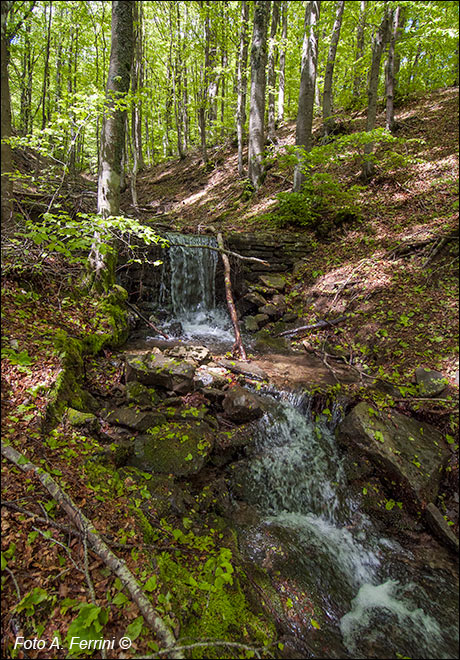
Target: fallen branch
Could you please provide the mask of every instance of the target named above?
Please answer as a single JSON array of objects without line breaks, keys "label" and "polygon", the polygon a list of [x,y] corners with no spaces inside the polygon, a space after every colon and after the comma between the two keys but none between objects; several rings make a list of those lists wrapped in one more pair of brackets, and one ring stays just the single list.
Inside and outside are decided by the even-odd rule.
[{"label": "fallen branch", "polygon": [[224,266],[224,276],[227,304],[234,329],[235,343],[232,350],[238,352],[239,356],[242,360],[247,360],[246,353],[242,342],[238,319],[233,297],[232,290],[230,270],[230,263],[226,252],[224,246],[222,234],[219,232],[217,235],[217,240],[221,253]]},{"label": "fallen branch", "polygon": [[146,318],[137,308],[127,301],[126,302],[126,303],[131,310],[142,320],[150,327],[156,332],[164,337],[165,339],[169,339],[169,336],[167,335]]},{"label": "fallen branch", "polygon": [[297,334],[302,331],[307,330],[326,327],[335,325],[347,318],[344,316],[342,316],[330,321],[326,320],[321,320],[316,323],[304,326],[291,330],[284,331],[275,336],[288,336]]},{"label": "fallen branch", "polygon": [[180,247],[189,248],[208,249],[220,253],[223,255],[232,256],[240,260],[245,261],[262,264],[267,266],[271,265],[267,261],[254,257],[249,257],[241,255],[233,251],[228,250],[223,247],[217,247],[209,245],[191,245],[178,243],[174,243],[169,246],[172,247]]},{"label": "fallen branch", "polygon": [[[137,605],[147,624],[166,646],[165,654],[169,655],[169,648],[174,646],[177,642],[172,632],[156,613],[151,602],[147,598],[138,582],[127,566],[125,561],[116,556],[108,546],[101,538],[97,530],[92,523],[77,506],[71,498],[45,470],[28,461],[26,457],[12,447],[1,443],[1,454],[23,471],[27,472],[32,471],[51,495],[67,514],[71,521],[87,538],[91,548],[104,562],[120,580],[130,593],[133,600]],[[182,659],[183,655],[176,652],[174,657]]]}]

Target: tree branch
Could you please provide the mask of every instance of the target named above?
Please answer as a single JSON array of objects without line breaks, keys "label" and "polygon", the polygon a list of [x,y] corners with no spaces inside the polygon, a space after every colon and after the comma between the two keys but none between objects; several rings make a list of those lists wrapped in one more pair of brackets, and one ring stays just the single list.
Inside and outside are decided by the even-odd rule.
[{"label": "tree branch", "polygon": [[223,254],[234,257],[240,260],[245,261],[262,264],[267,266],[271,265],[267,261],[254,257],[249,257],[241,255],[233,251],[228,250],[222,247],[218,247],[207,245],[191,245],[178,243],[170,244],[170,247],[178,247],[191,248],[208,249]]},{"label": "tree branch", "polygon": [[[157,614],[136,579],[127,566],[125,561],[116,556],[101,538],[97,530],[92,523],[77,506],[71,498],[45,470],[28,461],[26,457],[12,447],[1,443],[1,454],[23,471],[27,472],[31,471],[37,476],[41,483],[64,510],[74,525],[88,538],[88,542],[92,549],[114,573],[128,590],[133,600],[139,608],[147,624],[165,645],[165,656],[170,654],[170,647],[175,646],[176,640],[172,632]],[[183,655],[178,650],[173,656],[182,660]]]}]

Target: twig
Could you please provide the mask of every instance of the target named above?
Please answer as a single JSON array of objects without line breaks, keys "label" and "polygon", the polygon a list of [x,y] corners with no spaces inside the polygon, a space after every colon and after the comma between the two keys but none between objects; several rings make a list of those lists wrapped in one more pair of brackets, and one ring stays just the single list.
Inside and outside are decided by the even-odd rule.
[{"label": "twig", "polygon": [[169,339],[169,336],[162,331],[158,328],[152,323],[140,312],[130,303],[127,300],[126,303],[134,313],[150,327],[157,333],[162,335],[165,339]]},{"label": "twig", "polygon": [[14,584],[17,594],[18,598],[18,602],[22,600],[22,597],[20,589],[15,577],[13,571],[6,566],[3,570],[7,572],[10,576]]},{"label": "twig", "polygon": [[234,257],[241,260],[250,262],[263,264],[268,266],[270,264],[266,261],[255,257],[249,257],[241,255],[233,251],[228,250],[222,247],[217,247],[209,245],[192,245],[177,243],[171,243],[169,247],[171,248],[176,247],[207,249],[223,254]]},{"label": "twig", "polygon": [[[214,641],[206,641],[198,642],[186,645],[179,645],[170,649],[169,652],[178,650],[180,651],[191,650],[195,648],[215,646],[223,646],[240,649],[254,653],[255,658],[261,658],[261,656],[258,649],[241,643],[231,642],[223,640],[218,640]],[[154,656],[143,656],[143,660],[153,659],[166,654],[169,650],[160,651]]]},{"label": "twig", "polygon": [[227,304],[233,326],[235,338],[235,343],[233,347],[233,351],[238,353],[240,358],[245,361],[247,360],[246,352],[242,340],[240,331],[238,318],[233,297],[230,270],[230,264],[227,251],[224,248],[223,238],[220,232],[217,235],[217,240],[220,250],[224,267],[224,276],[226,296]]},{"label": "twig", "polygon": [[296,328],[296,329],[284,331],[275,336],[288,336],[296,334],[305,330],[307,330],[326,327],[334,325],[346,319],[345,315],[330,321],[328,320],[321,320],[316,323]]},{"label": "twig", "polygon": [[75,561],[71,555],[71,551],[66,545],[50,536],[48,536],[40,529],[33,526],[33,530],[38,532],[41,535],[47,540],[60,546],[65,550],[69,558],[74,566],[78,572],[84,573],[84,571]]}]

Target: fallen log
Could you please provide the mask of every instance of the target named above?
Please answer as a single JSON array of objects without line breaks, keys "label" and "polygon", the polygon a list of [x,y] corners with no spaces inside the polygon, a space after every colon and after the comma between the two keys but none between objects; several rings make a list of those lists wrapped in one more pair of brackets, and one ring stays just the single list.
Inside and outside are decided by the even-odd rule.
[{"label": "fallen log", "polygon": [[232,352],[236,351],[242,360],[247,360],[246,353],[242,342],[238,319],[233,297],[232,290],[230,268],[230,263],[226,252],[224,246],[222,234],[219,232],[217,235],[217,240],[221,253],[222,259],[224,266],[224,276],[226,295],[227,304],[234,329],[235,341]]},{"label": "fallen log", "polygon": [[145,317],[137,308],[127,301],[126,302],[126,303],[131,310],[142,320],[150,327],[156,332],[164,337],[165,339],[169,339],[169,336],[162,331],[158,328]]},{"label": "fallen log", "polygon": [[326,327],[335,325],[346,319],[346,316],[342,316],[337,318],[330,321],[328,320],[321,320],[316,323],[303,326],[290,330],[284,331],[275,336],[288,336],[297,334],[303,331],[313,329]]},{"label": "fallen log", "polygon": [[[125,561],[116,556],[100,536],[97,530],[92,523],[77,506],[71,498],[45,470],[28,461],[26,457],[12,447],[1,443],[1,454],[24,472],[32,471],[51,495],[66,513],[76,528],[82,532],[93,552],[98,555],[120,580],[127,589],[143,616],[146,623],[157,636],[166,646],[165,655],[168,647],[173,647],[178,643],[172,632],[160,617],[156,613],[152,604],[148,599],[135,577],[128,568]],[[173,657],[182,659],[184,656],[175,651]]]}]

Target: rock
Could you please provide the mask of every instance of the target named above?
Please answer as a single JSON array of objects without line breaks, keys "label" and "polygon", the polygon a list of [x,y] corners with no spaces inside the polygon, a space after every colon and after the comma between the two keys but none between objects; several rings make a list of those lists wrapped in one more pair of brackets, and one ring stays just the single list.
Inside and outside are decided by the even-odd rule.
[{"label": "rock", "polygon": [[244,320],[244,324],[245,328],[248,332],[255,332],[259,329],[259,325],[255,317],[253,316],[246,316]]},{"label": "rock", "polygon": [[126,377],[127,383],[135,379],[145,385],[151,385],[164,388],[180,394],[185,394],[193,391],[193,379],[195,372],[195,366],[190,363],[184,361],[180,361],[150,352],[143,356],[127,357],[126,364]]},{"label": "rock", "polygon": [[229,382],[229,376],[226,369],[220,366],[216,366],[202,365],[196,370],[194,378],[194,384],[196,388],[210,387],[221,388]]},{"label": "rock", "polygon": [[254,351],[264,354],[271,353],[286,354],[291,353],[290,342],[284,337],[273,337],[267,329],[263,329],[256,333],[253,347]]},{"label": "rock", "polygon": [[207,386],[209,387],[204,387],[200,390],[206,398],[214,405],[219,405],[225,396],[225,392],[219,389],[213,387]]},{"label": "rock", "polygon": [[285,277],[279,273],[269,273],[261,275],[260,274],[258,279],[262,282],[262,284],[270,288],[276,289],[278,291],[282,291],[285,289],[286,283]]},{"label": "rock", "polygon": [[177,346],[165,352],[168,356],[192,362],[198,365],[208,363],[212,358],[210,350],[203,346],[189,346],[184,345],[180,346]]},{"label": "rock", "polygon": [[171,335],[177,337],[179,337],[183,335],[183,328],[182,324],[178,321],[171,321],[167,326],[167,332]]},{"label": "rock", "polygon": [[418,385],[420,396],[436,396],[444,391],[448,383],[447,379],[443,375],[443,374],[437,371],[419,367],[415,371],[417,385]]},{"label": "rock", "polygon": [[199,472],[206,462],[209,455],[212,450],[214,441],[209,425],[202,421],[189,421],[185,422],[173,422],[151,429],[149,434],[139,435],[134,441],[134,454],[129,462],[140,469],[166,474],[172,474],[178,476],[187,476]]},{"label": "rock", "polygon": [[160,402],[160,397],[153,388],[149,388],[137,381],[129,381],[126,386],[126,396],[128,403],[134,403],[142,407],[150,408],[156,405]]},{"label": "rock", "polygon": [[444,443],[442,434],[432,426],[395,412],[383,416],[365,402],[361,402],[348,414],[338,428],[336,433],[338,442],[351,448],[358,458],[363,456],[371,461],[388,487],[399,499],[406,498],[409,505],[418,512],[428,502],[434,501],[438,492],[441,474],[448,459],[448,453]]},{"label": "rock", "polygon": [[219,365],[233,372],[244,375],[251,379],[260,380],[268,380],[268,376],[265,371],[256,365],[250,364],[249,363],[236,360],[221,359],[219,362]]},{"label": "rock", "polygon": [[264,305],[267,304],[267,300],[259,293],[256,291],[250,291],[250,292],[243,296],[243,299],[255,307],[259,307]]},{"label": "rock", "polygon": [[237,385],[230,388],[227,392],[222,404],[225,412],[230,419],[238,423],[245,423],[260,418],[264,414],[265,404],[261,398],[245,389]]},{"label": "rock", "polygon": [[427,525],[433,533],[443,544],[447,546],[457,554],[459,551],[459,540],[452,531],[441,513],[434,503],[429,503],[425,510],[425,520]]},{"label": "rock", "polygon": [[271,318],[277,318],[281,317],[282,313],[276,305],[272,304],[267,304],[261,307],[258,310],[261,315],[266,315]]},{"label": "rock", "polygon": [[99,422],[97,418],[94,414],[90,413],[82,412],[69,407],[66,411],[67,418],[70,425],[77,428],[83,428],[93,433],[97,432],[99,429]]},{"label": "rock", "polygon": [[124,406],[106,411],[105,417],[107,422],[112,425],[116,425],[143,432],[152,427],[165,422],[166,418],[160,413],[146,411],[142,411],[137,407]]},{"label": "rock", "polygon": [[291,323],[298,320],[298,315],[292,312],[288,312],[284,314],[282,320],[286,323]]}]

